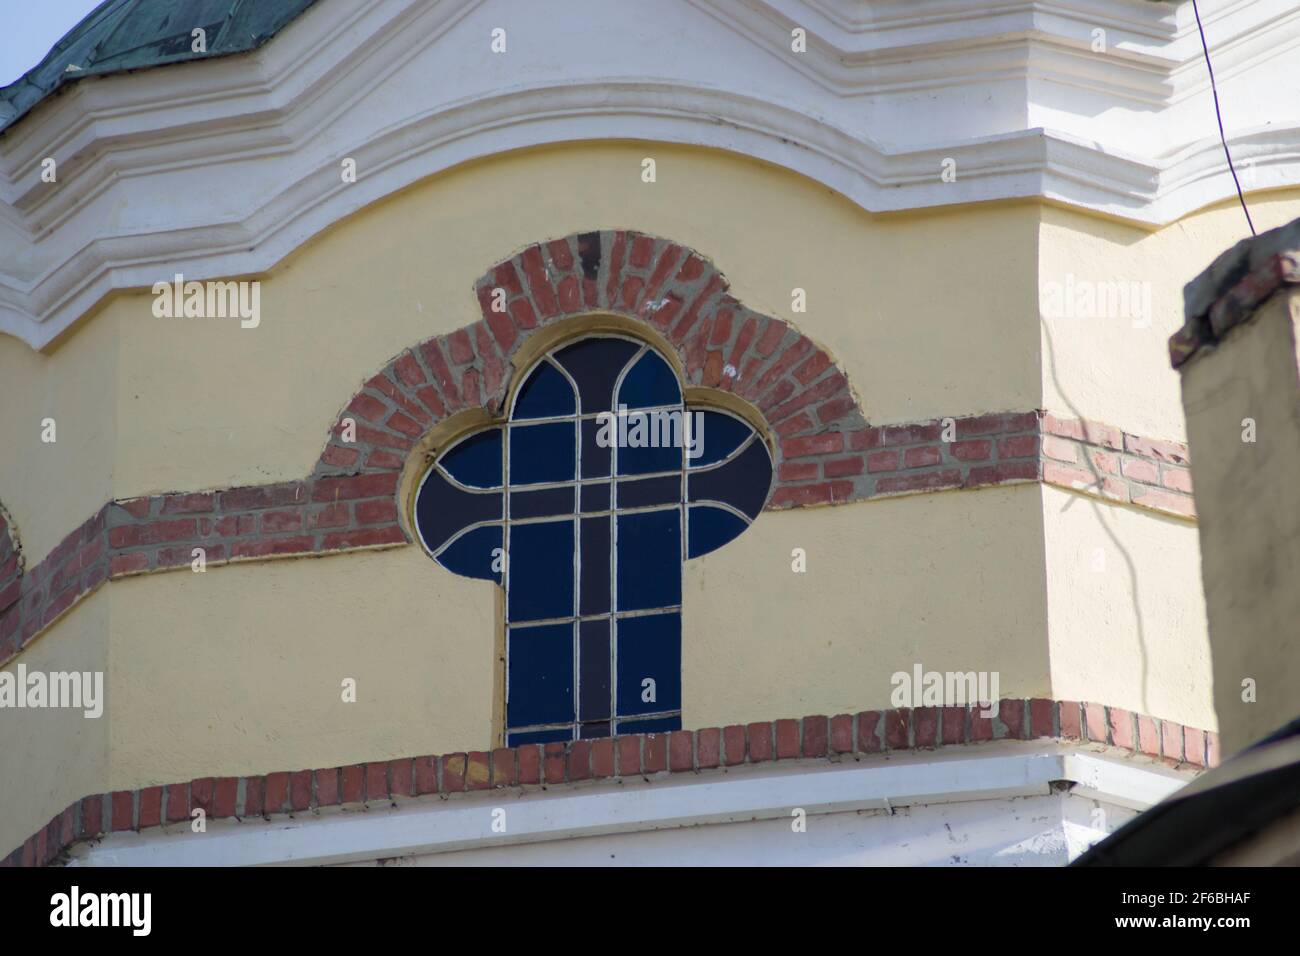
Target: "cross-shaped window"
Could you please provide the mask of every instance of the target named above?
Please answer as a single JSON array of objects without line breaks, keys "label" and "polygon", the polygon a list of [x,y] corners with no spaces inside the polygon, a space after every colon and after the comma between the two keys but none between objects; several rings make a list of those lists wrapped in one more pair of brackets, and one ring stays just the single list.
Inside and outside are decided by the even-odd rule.
[{"label": "cross-shaped window", "polygon": [[772,460],[766,443],[742,417],[717,408],[687,407],[676,372],[651,346],[628,338],[602,334],[559,347],[533,364],[515,394],[507,420],[465,436],[443,451],[424,476],[416,493],[415,520],[422,543],[441,565],[458,574],[497,581],[506,589],[506,745],[680,729],[682,561],[713,551],[738,536],[761,511],[771,486]]}]

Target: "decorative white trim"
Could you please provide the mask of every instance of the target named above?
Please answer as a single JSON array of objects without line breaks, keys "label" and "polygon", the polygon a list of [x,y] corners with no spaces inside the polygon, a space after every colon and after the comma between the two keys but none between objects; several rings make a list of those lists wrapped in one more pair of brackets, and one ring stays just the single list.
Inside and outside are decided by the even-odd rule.
[{"label": "decorative white trim", "polygon": [[[1151,225],[1166,223],[1236,192],[1217,135],[1197,33],[1188,6],[1138,0],[963,0],[846,2],[842,0],[568,0],[563,17],[539,4],[505,9],[490,0],[378,0],[362,5],[322,0],[264,47],[250,54],[78,82],[0,135],[0,329],[43,349],[114,288],[150,287],[180,271],[193,280],[262,273],[330,224],[412,183],[470,160],[528,146],[583,140],[638,139],[725,149],[784,166],[840,192],[869,211],[886,211],[1038,196]],[[1300,11],[1288,0],[1209,0],[1205,4],[1235,160],[1248,166],[1256,190],[1300,183],[1300,123],[1286,70],[1300,44]],[[509,55],[494,59],[486,42],[497,21],[508,25]],[[808,23],[809,53],[789,54],[790,23]],[[357,159],[360,181],[345,187],[338,174],[344,156]],[[42,158],[59,159],[58,185],[40,182]],[[1090,35],[1106,29],[1108,53],[1092,52]],[[940,180],[944,159],[956,161],[956,181]]]},{"label": "decorative white trim", "polygon": [[[955,0],[919,3],[914,0],[862,1],[845,11],[859,15],[852,23],[842,23],[818,13],[819,0],[687,0],[753,42],[785,60],[793,27],[808,28],[810,56],[790,60],[840,95],[949,87],[958,71],[950,60],[956,51],[986,79],[1023,72],[1030,78],[1069,83],[1094,91],[1160,106],[1210,89],[1199,34],[1189,4],[1126,0],[1064,0],[1060,2]],[[1293,42],[1300,11],[1285,0],[1232,0],[1206,4],[1203,20],[1209,36],[1216,37],[1216,76],[1222,81],[1285,49],[1275,31],[1285,26]],[[1092,51],[1093,30],[1105,30],[1107,53]],[[748,14],[737,14],[738,1]]]},{"label": "decorative white trim", "polygon": [[[838,764],[798,762],[748,766],[697,774],[564,785],[541,789],[473,793],[397,800],[395,804],[245,821],[209,821],[206,833],[193,834],[188,823],[136,833],[115,833],[73,850],[73,866],[225,866],[283,864],[325,864],[409,857],[712,825],[791,818],[793,808],[802,808],[810,818],[840,813],[869,812],[1047,796],[1061,792],[1116,808],[1143,810],[1178,790],[1196,776],[1189,770],[1175,770],[1153,759],[1096,745],[1074,745],[1053,741],[1003,741],[971,747],[847,760]],[[1053,827],[1052,847],[1084,848],[1077,833],[1061,818]],[[705,840],[689,862],[727,862],[708,857]],[[505,809],[506,832],[493,830],[497,809]]]}]

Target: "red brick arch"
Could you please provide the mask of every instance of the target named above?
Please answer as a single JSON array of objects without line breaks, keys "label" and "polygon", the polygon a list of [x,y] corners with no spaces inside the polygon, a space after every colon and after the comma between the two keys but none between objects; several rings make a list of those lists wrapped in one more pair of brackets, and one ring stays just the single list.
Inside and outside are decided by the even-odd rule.
[{"label": "red brick arch", "polygon": [[[625,231],[587,232],[530,246],[489,270],[474,286],[484,317],[468,327],[421,342],[399,354],[362,385],[339,414],[313,473],[301,479],[237,488],[176,491],[108,502],[65,536],[38,564],[23,571],[15,543],[0,533],[0,664],[10,659],[74,605],[105,582],[131,575],[190,567],[198,547],[210,564],[401,546],[410,540],[398,517],[398,493],[404,468],[417,446],[439,422],[469,408],[498,412],[508,391],[512,360],[535,332],[571,317],[611,312],[654,333],[674,350],[689,384],[729,391],[752,405],[776,440],[776,480],[766,507],[777,509],[1017,482],[1044,482],[1186,518],[1194,515],[1185,446],[1125,433],[1112,425],[1057,418],[1041,410],[1016,410],[889,425],[868,426],[844,376],[827,353],[783,320],[754,313],[727,293],[727,280],[703,255],[667,240]],[[344,420],[355,420],[356,442],[342,441]],[[494,291],[503,291],[505,311],[493,311]]]},{"label": "red brick arch", "polygon": [[[365,383],[340,414],[315,471],[317,477],[397,473],[418,440],[438,422],[469,407],[498,412],[508,390],[512,358],[532,333],[565,319],[601,312],[632,319],[666,339],[677,353],[689,385],[707,386],[733,393],[755,406],[779,442],[778,473],[769,508],[866,497],[864,455],[870,443],[853,439],[870,431],[846,378],[827,353],[785,321],[753,312],[728,293],[728,281],[712,262],[699,253],[665,239],[628,231],[586,232],[529,246],[491,269],[474,284],[483,318],[469,327],[428,339],[401,353]],[[346,419],[354,420],[356,442],[342,441]],[[786,458],[803,458],[798,467],[780,467]]]}]

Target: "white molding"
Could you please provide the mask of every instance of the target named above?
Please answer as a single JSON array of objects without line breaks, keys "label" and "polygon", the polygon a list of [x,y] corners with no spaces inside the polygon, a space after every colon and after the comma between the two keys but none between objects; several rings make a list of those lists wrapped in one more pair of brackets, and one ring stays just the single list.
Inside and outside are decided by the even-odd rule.
[{"label": "white molding", "polygon": [[[341,863],[428,855],[692,827],[791,818],[792,808],[803,808],[809,818],[837,813],[875,811],[1044,796],[1062,792],[1122,808],[1141,810],[1183,787],[1195,774],[1172,769],[1155,760],[1095,745],[1008,741],[831,763],[792,762],[638,779],[399,800],[395,804],[244,821],[208,821],[206,833],[193,834],[188,823],[136,833],[116,833],[74,850],[73,866],[214,866]],[[506,833],[493,831],[494,809],[505,809]],[[1071,842],[1063,820],[1053,845]]]},{"label": "white molding", "polygon": [[[964,0],[845,2],[841,0],[569,0],[562,18],[540,7],[504,8],[494,0],[378,0],[362,5],[322,0],[263,48],[245,55],[81,81],[0,135],[0,329],[43,349],[113,289],[148,287],[180,271],[195,279],[264,273],[304,241],[373,201],[469,160],[523,147],[582,140],[631,139],[689,144],[743,153],[795,170],[874,212],[1040,196],[1155,227],[1235,193],[1209,104],[1199,38],[1183,6],[1136,0]],[[1224,95],[1240,122],[1229,124],[1234,159],[1252,165],[1257,189],[1300,183],[1300,112],[1282,78],[1300,43],[1300,12],[1286,0],[1210,0],[1205,11]],[[484,53],[488,29],[499,21],[509,24],[510,60]],[[809,54],[786,54],[792,22],[809,23]],[[40,182],[40,161],[48,155],[60,160],[58,186]],[[360,180],[345,188],[337,172],[346,156],[358,159]],[[1107,30],[1109,53],[1092,53],[1087,38],[1094,25]],[[957,162],[957,181],[944,184],[938,172],[946,157]]]}]

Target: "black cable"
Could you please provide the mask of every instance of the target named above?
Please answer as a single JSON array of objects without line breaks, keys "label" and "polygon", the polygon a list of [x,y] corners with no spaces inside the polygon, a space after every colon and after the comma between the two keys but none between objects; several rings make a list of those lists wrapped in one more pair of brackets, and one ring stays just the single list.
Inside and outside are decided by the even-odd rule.
[{"label": "black cable", "polygon": [[1204,54],[1211,85],[1220,135],[1229,169],[1232,176],[1241,205],[1249,226],[1252,236],[1257,236],[1232,159],[1226,139],[1221,112],[1219,99],[1208,47],[1197,4],[1197,0],[1193,0],[1193,8],[1203,46]]}]

